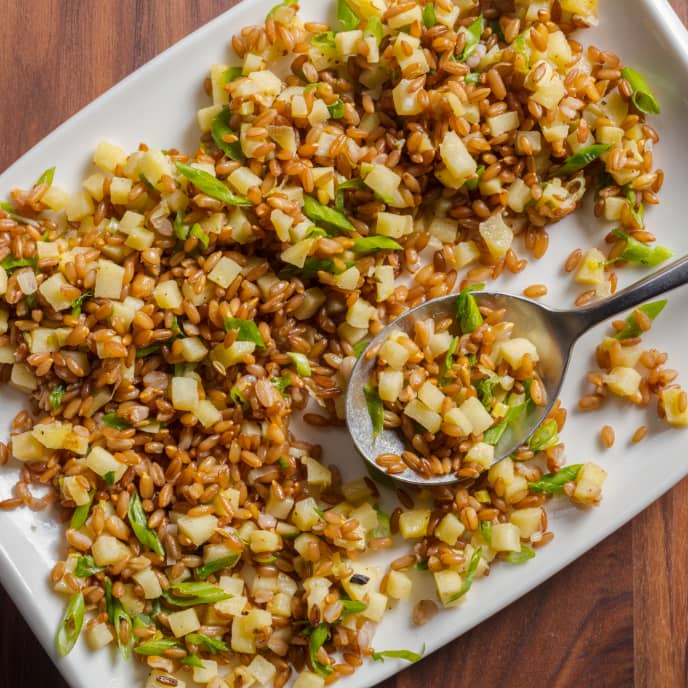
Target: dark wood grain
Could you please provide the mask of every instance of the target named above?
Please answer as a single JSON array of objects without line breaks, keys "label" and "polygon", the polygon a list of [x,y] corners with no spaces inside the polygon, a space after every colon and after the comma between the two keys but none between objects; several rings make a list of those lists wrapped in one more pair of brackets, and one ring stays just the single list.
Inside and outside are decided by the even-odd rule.
[{"label": "dark wood grain", "polygon": [[[441,650],[381,685],[385,688],[446,687],[567,688],[595,686],[599,688],[678,688],[688,685],[686,661],[688,637],[688,542],[684,533],[688,518],[688,481],[684,481],[630,523],[539,588]],[[0,170],[6,167],[65,119],[165,48],[234,4],[228,0],[164,0],[104,0],[97,3],[84,0],[0,0]],[[67,688],[4,591],[0,587],[0,688]],[[672,0],[683,21],[688,20],[688,0]]]}]

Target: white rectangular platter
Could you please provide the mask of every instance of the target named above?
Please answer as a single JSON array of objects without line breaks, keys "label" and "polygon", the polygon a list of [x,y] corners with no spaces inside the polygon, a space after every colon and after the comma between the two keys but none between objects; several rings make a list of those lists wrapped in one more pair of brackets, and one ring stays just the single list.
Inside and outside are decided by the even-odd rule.
[{"label": "white rectangular platter", "polygon": [[[377,632],[375,647],[418,650],[424,643],[429,654],[517,599],[602,540],[688,474],[688,454],[682,449],[688,436],[658,421],[653,409],[639,410],[609,403],[602,412],[587,415],[575,410],[594,347],[605,327],[599,327],[579,342],[561,399],[571,412],[562,439],[567,443],[569,462],[597,459],[609,472],[603,504],[590,512],[566,506],[551,508],[550,527],[557,537],[523,567],[496,566],[489,578],[478,581],[461,607],[442,612],[423,628],[411,623],[410,605],[402,605],[390,612]],[[199,143],[195,111],[207,103],[201,86],[211,64],[231,61],[227,39],[241,26],[262,21],[274,0],[246,0],[166,51],[66,122],[0,176],[0,199],[13,187],[28,187],[43,169],[57,164],[57,184],[75,191],[88,167],[93,148],[104,137],[131,151],[143,141],[154,147],[193,151]],[[584,34],[582,41],[613,50],[645,75],[662,107],[662,114],[651,122],[661,134],[655,160],[667,172],[660,205],[648,211],[649,228],[678,255],[688,252],[688,235],[684,229],[688,156],[673,153],[684,149],[688,116],[688,34],[665,0],[603,0],[599,27]],[[60,554],[61,526],[49,515],[22,510],[0,514],[0,579],[67,681],[75,688],[122,688],[143,684],[144,669],[135,662],[125,663],[113,652],[90,653],[81,641],[68,657],[56,660],[52,640],[64,602],[48,588],[48,572]],[[574,248],[599,243],[603,235],[588,206],[551,229],[550,249],[545,259],[529,266],[524,274],[503,278],[498,287],[516,293],[532,282],[551,285],[546,301],[560,307],[570,307],[574,298],[571,282],[562,271],[563,258]],[[684,372],[683,384],[688,380],[688,318],[688,288],[671,293],[668,307],[655,324],[647,341],[670,354],[670,366]],[[363,467],[343,431],[313,432],[311,438],[324,444],[326,463],[337,463],[348,478],[360,474]],[[344,688],[371,686],[404,667],[403,661],[388,660],[384,664],[372,663],[339,684]],[[20,395],[6,388],[0,391],[0,437],[9,436],[9,423],[21,404]],[[301,17],[315,21],[329,18],[330,3],[323,0],[301,0]],[[597,437],[603,423],[614,425],[619,442],[602,454]],[[0,469],[0,500],[9,496],[17,474],[16,466]],[[647,423],[652,431],[644,443],[632,446],[627,440],[638,425]],[[642,276],[642,271],[627,270],[619,276],[624,285]],[[416,594],[431,597],[430,584],[422,582],[419,572]],[[385,561],[399,555],[402,545],[385,554]]]}]

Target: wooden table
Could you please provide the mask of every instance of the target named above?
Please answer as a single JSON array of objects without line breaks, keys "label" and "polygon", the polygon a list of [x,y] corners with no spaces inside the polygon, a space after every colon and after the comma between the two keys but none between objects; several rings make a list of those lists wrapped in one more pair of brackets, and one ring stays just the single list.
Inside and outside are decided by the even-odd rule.
[{"label": "wooden table", "polygon": [[[419,685],[458,688],[480,685],[485,688],[527,686],[531,688],[608,687],[677,688],[688,685],[688,542],[680,525],[688,524],[688,479],[684,481],[630,523],[539,588],[442,650],[384,683],[385,688],[404,688]],[[234,4],[231,0],[168,0],[164,2],[60,0],[0,0],[0,170],[7,166],[71,115],[155,55]],[[5,592],[0,588],[0,688],[67,688]],[[671,0],[684,22],[688,21],[688,0]]]}]

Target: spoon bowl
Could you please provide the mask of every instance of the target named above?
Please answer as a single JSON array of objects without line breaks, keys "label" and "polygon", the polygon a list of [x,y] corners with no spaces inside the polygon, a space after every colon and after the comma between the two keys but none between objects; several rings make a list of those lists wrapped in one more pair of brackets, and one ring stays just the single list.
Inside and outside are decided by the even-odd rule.
[{"label": "spoon bowl", "polygon": [[[495,446],[495,464],[500,461],[526,442],[550,411],[560,392],[574,344],[583,333],[595,325],[658,295],[688,282],[688,260],[687,256],[605,300],[577,310],[561,310],[550,308],[526,298],[505,293],[480,291],[472,292],[479,306],[505,310],[505,320],[514,323],[513,336],[528,338],[535,346],[540,358],[536,369],[546,395],[546,401],[509,426]],[[372,339],[354,366],[348,384],[346,400],[346,418],[349,431],[356,447],[366,461],[380,471],[375,459],[382,454],[400,454],[408,448],[400,433],[393,429],[384,429],[375,437],[364,390],[376,365],[376,356],[372,355],[394,329],[412,335],[415,323],[420,320],[455,317],[457,294],[451,294],[424,303],[409,310],[390,323]],[[425,478],[409,468],[402,472],[390,476],[404,483],[429,486],[455,483],[460,479],[453,473]]]}]

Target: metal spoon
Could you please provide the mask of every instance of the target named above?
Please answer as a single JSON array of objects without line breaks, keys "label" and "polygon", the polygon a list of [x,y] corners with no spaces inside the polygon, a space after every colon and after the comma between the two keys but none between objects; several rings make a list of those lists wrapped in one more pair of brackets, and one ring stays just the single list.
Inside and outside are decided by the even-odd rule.
[{"label": "metal spoon", "polygon": [[[495,463],[509,455],[525,443],[548,413],[558,397],[574,344],[583,333],[603,321],[665,292],[688,282],[688,255],[663,269],[602,301],[576,310],[562,310],[549,308],[531,300],[510,294],[478,291],[472,292],[480,306],[506,310],[504,319],[514,323],[513,335],[526,337],[536,345],[540,359],[538,368],[546,394],[547,403],[535,409],[505,433],[495,447]],[[388,453],[400,455],[407,447],[400,433],[392,429],[385,429],[375,438],[364,391],[375,365],[376,356],[366,357],[368,350],[385,340],[391,330],[400,330],[412,335],[415,321],[430,318],[454,317],[457,294],[450,294],[427,302],[409,310],[388,325],[371,341],[354,366],[349,381],[346,400],[346,417],[349,430],[355,445],[366,461],[379,470],[375,460],[379,455]],[[405,483],[424,485],[450,484],[459,480],[454,474],[425,478],[408,468],[402,473],[391,476]]]}]

